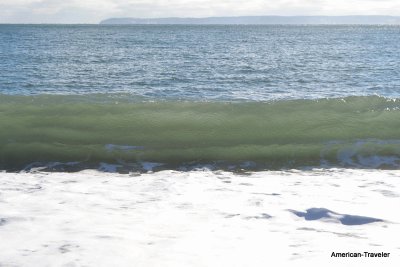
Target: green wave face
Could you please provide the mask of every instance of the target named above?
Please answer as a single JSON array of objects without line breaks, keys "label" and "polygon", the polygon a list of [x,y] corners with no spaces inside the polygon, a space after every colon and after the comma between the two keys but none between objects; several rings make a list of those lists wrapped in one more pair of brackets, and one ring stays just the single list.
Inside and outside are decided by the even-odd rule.
[{"label": "green wave face", "polygon": [[66,96],[18,96],[0,95],[0,169],[17,170],[35,162],[45,164],[51,162],[77,162],[86,166],[94,166],[103,162],[134,166],[143,162],[162,162],[166,168],[178,168],[185,165],[216,164],[223,168],[261,168],[266,169],[295,168],[307,166],[337,166],[354,167],[397,168],[400,156],[400,113],[398,100],[379,97],[350,97],[345,99],[280,101],[267,103],[255,102],[235,103],[213,102],[146,102],[134,101],[126,96],[104,95]]}]

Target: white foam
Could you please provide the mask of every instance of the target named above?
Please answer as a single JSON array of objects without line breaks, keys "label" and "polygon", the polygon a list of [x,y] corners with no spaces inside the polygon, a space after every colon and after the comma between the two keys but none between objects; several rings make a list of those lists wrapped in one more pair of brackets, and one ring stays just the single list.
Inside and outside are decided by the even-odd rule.
[{"label": "white foam", "polygon": [[[165,171],[138,175],[110,173],[89,170],[76,173],[0,173],[0,266],[222,266],[383,266],[397,266],[400,262],[400,248],[396,237],[400,231],[400,214],[398,210],[400,202],[400,171],[358,170],[339,169],[325,170],[321,169],[311,171],[259,172],[243,175],[226,172],[196,171],[187,172]],[[391,257],[381,259],[331,258],[331,252],[391,252]],[[354,225],[347,225],[343,220],[347,216]],[[365,218],[376,218],[384,221],[372,221]]]}]

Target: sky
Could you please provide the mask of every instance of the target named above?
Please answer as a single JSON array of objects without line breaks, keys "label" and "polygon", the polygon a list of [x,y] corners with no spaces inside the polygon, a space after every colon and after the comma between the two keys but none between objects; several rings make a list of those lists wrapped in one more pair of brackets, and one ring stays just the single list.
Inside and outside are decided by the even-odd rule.
[{"label": "sky", "polygon": [[386,15],[400,16],[400,0],[0,0],[0,23],[97,23],[106,18],[117,17],[155,18],[160,17],[198,17],[221,16],[278,15]]}]

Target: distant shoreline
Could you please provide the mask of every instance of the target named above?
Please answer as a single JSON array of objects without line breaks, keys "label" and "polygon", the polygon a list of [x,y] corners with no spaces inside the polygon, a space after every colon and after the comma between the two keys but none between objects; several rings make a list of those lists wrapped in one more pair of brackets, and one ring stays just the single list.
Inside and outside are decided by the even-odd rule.
[{"label": "distant shoreline", "polygon": [[194,18],[182,18],[178,17],[162,18],[111,18],[101,21],[100,24],[113,25],[147,24],[183,24],[206,25],[228,25],[232,24],[251,25],[400,25],[400,16],[241,16],[237,17],[216,17]]}]

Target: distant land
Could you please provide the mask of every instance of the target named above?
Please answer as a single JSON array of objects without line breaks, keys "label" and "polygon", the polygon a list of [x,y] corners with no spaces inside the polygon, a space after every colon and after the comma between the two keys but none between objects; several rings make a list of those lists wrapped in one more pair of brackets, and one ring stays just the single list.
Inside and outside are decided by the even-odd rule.
[{"label": "distant land", "polygon": [[311,25],[324,24],[332,25],[341,24],[363,24],[361,25],[376,24],[389,25],[393,24],[400,25],[400,16],[241,16],[239,17],[217,17],[195,18],[181,18],[177,17],[165,18],[112,18],[101,21],[100,24],[112,24],[116,25],[120,24],[313,24]]}]

